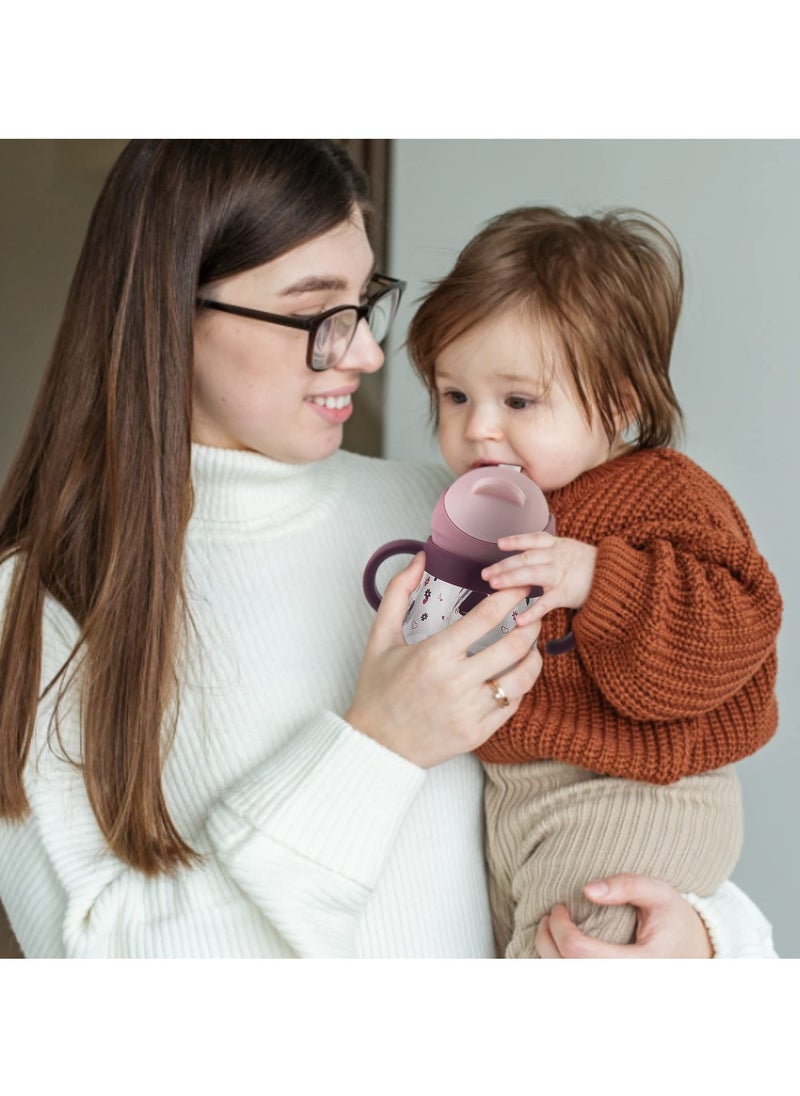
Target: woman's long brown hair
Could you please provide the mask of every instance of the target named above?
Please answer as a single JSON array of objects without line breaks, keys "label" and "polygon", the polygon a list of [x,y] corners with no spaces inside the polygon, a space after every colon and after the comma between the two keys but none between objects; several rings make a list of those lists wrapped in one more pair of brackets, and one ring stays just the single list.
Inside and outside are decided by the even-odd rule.
[{"label": "woman's long brown hair", "polygon": [[182,577],[185,534],[192,507],[190,476],[193,338],[196,290],[211,281],[263,264],[348,219],[355,205],[366,206],[365,181],[338,144],[324,141],[135,141],[126,147],[111,172],[96,205],[70,289],[56,343],[24,438],[0,495],[0,559],[15,558],[0,647],[0,816],[21,820],[29,810],[23,779],[40,699],[44,601],[51,594],[76,620],[80,637],[66,666],[46,688],[63,689],[71,677],[80,678],[82,720],[80,765],[91,805],[108,845],[124,862],[150,875],[190,864],[196,856],[170,819],[161,783],[162,766],[178,712],[179,642],[187,613]]}]

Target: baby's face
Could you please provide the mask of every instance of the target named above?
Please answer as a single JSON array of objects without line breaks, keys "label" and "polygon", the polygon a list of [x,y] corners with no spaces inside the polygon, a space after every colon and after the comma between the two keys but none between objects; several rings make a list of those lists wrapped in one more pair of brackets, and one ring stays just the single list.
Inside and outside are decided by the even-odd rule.
[{"label": "baby's face", "polygon": [[586,471],[615,456],[597,415],[589,423],[564,369],[547,350],[547,343],[529,318],[514,310],[485,320],[449,345],[436,360],[435,378],[439,416],[439,438],[442,454],[452,471],[459,476],[477,465],[505,463],[519,465],[546,492],[566,485]]}]

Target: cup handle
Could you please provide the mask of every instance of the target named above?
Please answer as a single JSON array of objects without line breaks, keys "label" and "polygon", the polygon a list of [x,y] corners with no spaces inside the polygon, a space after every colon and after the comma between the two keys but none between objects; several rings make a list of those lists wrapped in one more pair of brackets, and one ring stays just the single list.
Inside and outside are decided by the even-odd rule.
[{"label": "cup handle", "polygon": [[376,576],[379,566],[393,555],[402,554],[414,555],[425,547],[423,542],[416,540],[396,540],[387,543],[372,554],[365,568],[363,578],[363,588],[366,599],[373,609],[377,611],[383,596],[378,591],[376,585]]}]

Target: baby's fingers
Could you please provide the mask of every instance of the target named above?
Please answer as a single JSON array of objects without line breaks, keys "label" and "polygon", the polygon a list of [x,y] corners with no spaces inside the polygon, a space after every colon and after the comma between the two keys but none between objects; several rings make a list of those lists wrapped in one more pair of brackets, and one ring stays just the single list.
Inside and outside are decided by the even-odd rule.
[{"label": "baby's fingers", "polygon": [[501,551],[519,552],[529,549],[549,548],[555,543],[557,538],[548,532],[537,532],[518,534],[502,537],[497,542]]},{"label": "baby's fingers", "polygon": [[519,551],[483,569],[481,573],[482,578],[493,588],[503,588],[509,585],[543,585],[548,569],[552,569],[554,538],[549,534],[536,534],[537,537],[547,538],[548,543],[540,543],[520,545]]}]

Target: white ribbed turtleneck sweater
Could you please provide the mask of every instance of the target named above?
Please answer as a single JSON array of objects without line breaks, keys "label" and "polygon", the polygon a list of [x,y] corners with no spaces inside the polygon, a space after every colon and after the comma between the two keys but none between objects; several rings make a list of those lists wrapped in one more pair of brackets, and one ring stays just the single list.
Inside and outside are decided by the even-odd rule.
[{"label": "white ribbed turtleneck sweater", "polygon": [[[193,446],[192,469],[195,504],[187,539],[186,567],[191,612],[198,632],[182,684],[179,726],[164,776],[168,804],[179,830],[205,858],[200,867],[152,880],[125,866],[106,850],[76,769],[42,746],[47,712],[40,713],[39,766],[29,765],[28,788],[33,813],[23,827],[2,825],[0,895],[27,956],[484,956],[492,951],[482,858],[481,767],[473,757],[460,758],[427,773],[354,730],[339,717],[350,704],[372,613],[361,591],[362,568],[375,548],[392,538],[427,536],[433,504],[449,478],[443,469],[384,463],[342,452],[319,464],[286,466],[257,455]],[[45,676],[58,668],[78,632],[61,606],[48,604]],[[68,712],[63,725],[73,748],[79,740]]]},{"label": "white ribbed turtleneck sweater", "polygon": [[[196,503],[188,532],[186,563],[191,612],[197,629],[182,682],[179,726],[163,777],[168,804],[179,830],[204,857],[201,866],[149,880],[109,853],[89,807],[79,771],[46,745],[49,701],[43,703],[26,777],[32,811],[23,824],[0,823],[0,897],[26,956],[171,957],[479,957],[493,954],[482,853],[482,773],[471,755],[425,772],[348,726],[340,716],[349,706],[372,613],[361,594],[362,569],[374,549],[392,538],[427,536],[433,505],[448,479],[444,469],[377,461],[342,452],[319,464],[286,466],[257,455],[194,446],[192,471]],[[769,928],[745,896],[728,884],[713,899],[698,903],[713,933],[719,954],[768,954]],[[75,642],[77,627],[62,607],[50,600],[46,607],[43,683],[50,680]],[[66,705],[60,722],[68,752],[78,756],[79,737],[74,704]],[[4,604],[12,564],[0,566],[0,604]]]}]

